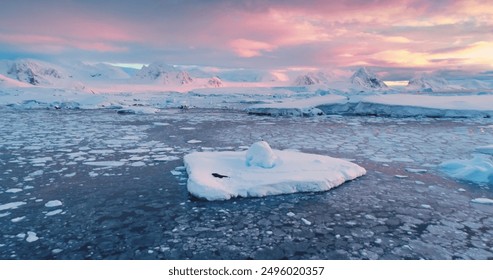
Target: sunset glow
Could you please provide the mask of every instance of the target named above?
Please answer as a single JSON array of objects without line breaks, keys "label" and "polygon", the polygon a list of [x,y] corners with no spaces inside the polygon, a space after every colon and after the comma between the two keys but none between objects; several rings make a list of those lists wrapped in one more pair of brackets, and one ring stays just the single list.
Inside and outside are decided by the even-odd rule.
[{"label": "sunset glow", "polygon": [[0,12],[0,58],[24,57],[67,58],[88,61],[106,61],[114,63],[135,63],[144,64],[159,60],[174,64],[189,64],[225,67],[251,67],[269,69],[294,67],[337,68],[364,65],[388,69],[395,68],[414,70],[457,69],[472,71],[485,71],[493,68],[493,5],[487,1],[430,1],[418,0],[384,1],[245,1],[37,1],[21,0],[3,3]]}]

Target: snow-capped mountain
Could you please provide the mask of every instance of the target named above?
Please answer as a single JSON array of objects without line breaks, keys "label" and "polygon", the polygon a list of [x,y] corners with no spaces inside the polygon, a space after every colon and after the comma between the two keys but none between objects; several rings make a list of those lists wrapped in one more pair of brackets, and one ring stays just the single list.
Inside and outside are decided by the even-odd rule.
[{"label": "snow-capped mountain", "polygon": [[224,86],[223,85],[223,84],[220,78],[216,77],[213,77],[208,80],[207,85],[210,87],[216,88]]},{"label": "snow-capped mountain", "polygon": [[407,89],[425,92],[429,92],[440,91],[449,89],[450,85],[449,85],[448,81],[443,78],[426,74],[420,74],[408,81]]},{"label": "snow-capped mountain", "polygon": [[278,82],[279,78],[270,71],[249,69],[225,69],[227,70],[218,71],[214,74],[219,77],[224,81],[233,82],[263,83],[261,82]]},{"label": "snow-capped mountain", "polygon": [[10,77],[19,81],[27,83],[33,85],[54,85],[67,78],[67,75],[58,67],[45,62],[27,59],[23,59],[7,63],[7,69],[5,74]]},{"label": "snow-capped mountain", "polygon": [[351,84],[355,85],[356,86],[368,89],[380,89],[389,87],[370,70],[364,67],[361,67],[363,68],[359,68],[351,77],[350,80]]},{"label": "snow-capped mountain", "polygon": [[27,87],[31,86],[31,85],[11,78],[4,75],[0,74],[0,86],[7,88],[23,87]]},{"label": "snow-capped mountain", "polygon": [[326,84],[328,83],[328,79],[326,75],[322,72],[315,73],[313,72],[308,72],[310,73],[303,74],[297,77],[294,81],[294,85],[297,86],[305,86],[322,84]]},{"label": "snow-capped mountain", "polygon": [[127,73],[120,67],[113,66],[105,63],[88,64],[80,62],[64,65],[64,67],[69,74],[75,79],[86,81],[101,80],[120,80],[129,79],[131,76]]},{"label": "snow-capped mountain", "polygon": [[156,62],[144,67],[135,74],[135,79],[139,81],[152,82],[167,85],[184,85],[191,84],[193,81],[188,72],[179,69],[171,65],[160,62]]}]

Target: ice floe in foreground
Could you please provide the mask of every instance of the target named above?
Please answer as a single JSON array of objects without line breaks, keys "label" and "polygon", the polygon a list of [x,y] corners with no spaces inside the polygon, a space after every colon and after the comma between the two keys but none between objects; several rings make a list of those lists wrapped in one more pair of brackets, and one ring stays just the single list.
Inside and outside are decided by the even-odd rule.
[{"label": "ice floe in foreground", "polygon": [[358,165],[341,159],[326,156],[289,151],[272,150],[266,142],[262,141],[252,145],[248,151],[232,152],[195,152],[185,156],[184,161],[189,177],[187,186],[190,193],[197,197],[209,200],[225,200],[236,197],[259,197],[300,192],[326,191],[365,174],[366,170]]},{"label": "ice floe in foreground", "polygon": [[476,183],[482,183],[493,184],[493,162],[491,158],[492,157],[480,155],[475,155],[473,159],[469,160],[451,160],[445,162],[440,165],[441,170],[450,176],[461,180],[470,181]]}]

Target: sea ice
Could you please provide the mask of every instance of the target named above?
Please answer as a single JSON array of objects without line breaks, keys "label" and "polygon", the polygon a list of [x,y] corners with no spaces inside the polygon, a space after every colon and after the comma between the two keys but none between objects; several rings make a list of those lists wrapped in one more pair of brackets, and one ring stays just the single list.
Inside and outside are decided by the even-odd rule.
[{"label": "sea ice", "polygon": [[340,185],[345,182],[366,174],[365,169],[353,163],[340,159],[319,155],[289,151],[271,150],[267,149],[268,143],[263,144],[258,142],[251,146],[252,151],[228,152],[195,152],[185,156],[184,161],[189,177],[187,185],[188,190],[192,195],[209,200],[225,200],[235,197],[260,197],[271,195],[286,194],[300,192],[325,191]]}]

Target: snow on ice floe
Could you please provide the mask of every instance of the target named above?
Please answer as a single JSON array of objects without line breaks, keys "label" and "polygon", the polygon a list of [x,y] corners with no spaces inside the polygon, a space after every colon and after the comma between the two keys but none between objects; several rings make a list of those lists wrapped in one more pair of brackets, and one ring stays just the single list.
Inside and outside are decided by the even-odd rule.
[{"label": "snow on ice floe", "polygon": [[300,192],[306,192],[325,191],[340,185],[345,182],[366,174],[365,169],[353,163],[340,159],[319,155],[290,151],[270,150],[261,142],[257,142],[250,147],[250,151],[230,152],[196,152],[189,154],[184,157],[185,166],[189,177],[187,185],[188,191],[194,196],[209,200],[225,200],[236,197],[259,197]]},{"label": "snow on ice floe", "polygon": [[476,183],[482,183],[493,184],[493,162],[490,156],[475,155],[473,159],[469,160],[452,160],[444,162],[439,165],[440,169],[448,175],[455,178]]}]

